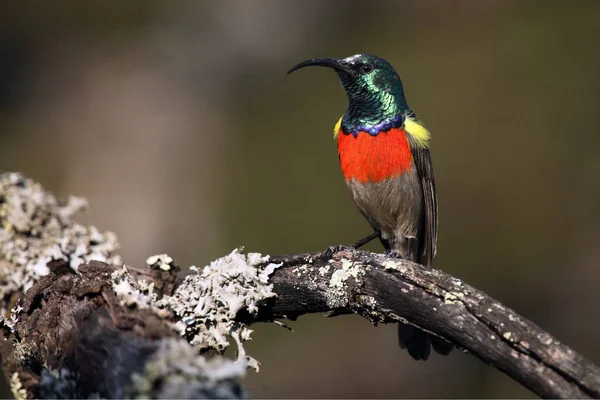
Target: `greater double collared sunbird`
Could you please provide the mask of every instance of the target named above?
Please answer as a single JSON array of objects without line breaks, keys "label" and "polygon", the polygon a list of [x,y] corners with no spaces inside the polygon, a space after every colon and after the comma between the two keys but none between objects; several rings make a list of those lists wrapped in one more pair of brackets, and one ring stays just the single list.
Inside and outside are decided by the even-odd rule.
[{"label": "greater double collared sunbird", "polygon": [[[343,59],[315,58],[297,64],[287,74],[307,66],[319,66],[331,68],[336,72],[348,98],[348,108],[335,126],[333,134],[336,141],[341,169],[352,198],[360,211],[378,235],[386,251],[394,255],[425,265],[430,266],[436,253],[438,216],[435,183],[429,148],[430,134],[407,104],[401,80],[394,68],[384,59],[368,54],[358,54]],[[398,329],[399,344],[418,360],[427,360],[432,346],[438,353],[446,355],[452,350],[452,345],[439,337],[431,335],[411,325],[400,323]]]}]

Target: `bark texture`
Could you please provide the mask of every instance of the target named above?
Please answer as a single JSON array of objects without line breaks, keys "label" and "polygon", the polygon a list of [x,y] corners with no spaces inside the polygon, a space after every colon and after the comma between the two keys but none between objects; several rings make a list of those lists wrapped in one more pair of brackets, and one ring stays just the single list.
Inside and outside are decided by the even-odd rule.
[{"label": "bark texture", "polygon": [[[61,204],[38,184],[17,173],[0,173],[0,308],[4,316],[0,318],[2,370],[17,398],[124,398],[143,397],[192,398],[243,398],[249,396],[237,381],[248,367],[258,368],[258,362],[244,352],[243,342],[250,339],[251,323],[291,319],[307,313],[359,314],[375,324],[406,322],[441,337],[506,373],[539,396],[550,398],[600,398],[600,368],[547,333],[488,295],[441,271],[384,255],[344,248],[319,253],[276,256],[265,256],[255,253],[244,254],[238,249],[200,269],[182,272],[168,255],[151,256],[144,267],[126,267],[118,255],[116,236],[78,225],[73,218],[86,204],[75,197]],[[219,356],[234,340],[239,358],[234,361]]]},{"label": "bark texture", "polygon": [[295,318],[302,314],[314,312],[357,313],[375,324],[401,321],[410,323],[441,337],[502,371],[539,396],[547,398],[600,398],[600,369],[589,360],[563,344],[547,332],[481,291],[441,271],[410,262],[368,252],[347,249],[336,252],[330,257],[322,253],[278,256],[271,258],[271,262],[282,264],[271,277],[277,297],[266,307],[261,308],[259,318],[265,320],[276,318]]}]

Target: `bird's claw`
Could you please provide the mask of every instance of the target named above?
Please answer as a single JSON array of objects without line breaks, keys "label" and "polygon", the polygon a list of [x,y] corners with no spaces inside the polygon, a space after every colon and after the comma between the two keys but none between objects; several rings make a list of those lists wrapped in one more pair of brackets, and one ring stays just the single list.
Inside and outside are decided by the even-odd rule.
[{"label": "bird's claw", "polygon": [[354,250],[354,246],[342,245],[336,245],[334,246],[330,246],[321,254],[323,258],[327,259],[331,259],[333,255],[334,254],[341,251],[348,250]]},{"label": "bird's claw", "polygon": [[406,259],[402,254],[400,251],[393,249],[389,250],[386,250],[384,254],[385,254],[390,257],[395,258],[402,259]]}]

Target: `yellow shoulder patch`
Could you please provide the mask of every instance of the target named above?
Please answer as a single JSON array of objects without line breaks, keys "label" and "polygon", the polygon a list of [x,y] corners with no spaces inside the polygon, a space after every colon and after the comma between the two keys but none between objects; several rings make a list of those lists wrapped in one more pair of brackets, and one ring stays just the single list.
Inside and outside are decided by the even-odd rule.
[{"label": "yellow shoulder patch", "polygon": [[337,139],[339,132],[341,128],[341,126],[343,115],[342,118],[341,116],[336,124],[335,123],[333,134],[334,139]]},{"label": "yellow shoulder patch", "polygon": [[431,136],[430,132],[421,124],[415,120],[407,116],[404,122],[404,128],[407,133],[411,135],[411,136],[419,147],[426,148],[428,147],[428,143]]}]

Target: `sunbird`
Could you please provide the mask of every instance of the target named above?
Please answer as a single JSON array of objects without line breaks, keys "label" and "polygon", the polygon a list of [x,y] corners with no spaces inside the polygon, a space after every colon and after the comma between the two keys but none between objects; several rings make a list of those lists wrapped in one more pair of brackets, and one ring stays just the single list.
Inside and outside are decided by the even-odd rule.
[{"label": "sunbird", "polygon": [[[429,148],[430,133],[418,119],[406,102],[402,82],[392,65],[383,59],[369,54],[357,54],[343,59],[315,58],[301,62],[290,69],[288,74],[304,67],[319,66],[330,68],[336,72],[348,99],[348,108],[335,125],[333,135],[336,141],[341,169],[353,201],[378,235],[386,251],[392,255],[430,266],[436,253],[438,216],[435,182]],[[447,356],[454,347],[443,339],[425,332],[411,325],[400,323],[398,327],[399,344],[416,360],[425,360],[429,357],[431,346],[439,353]]]}]

